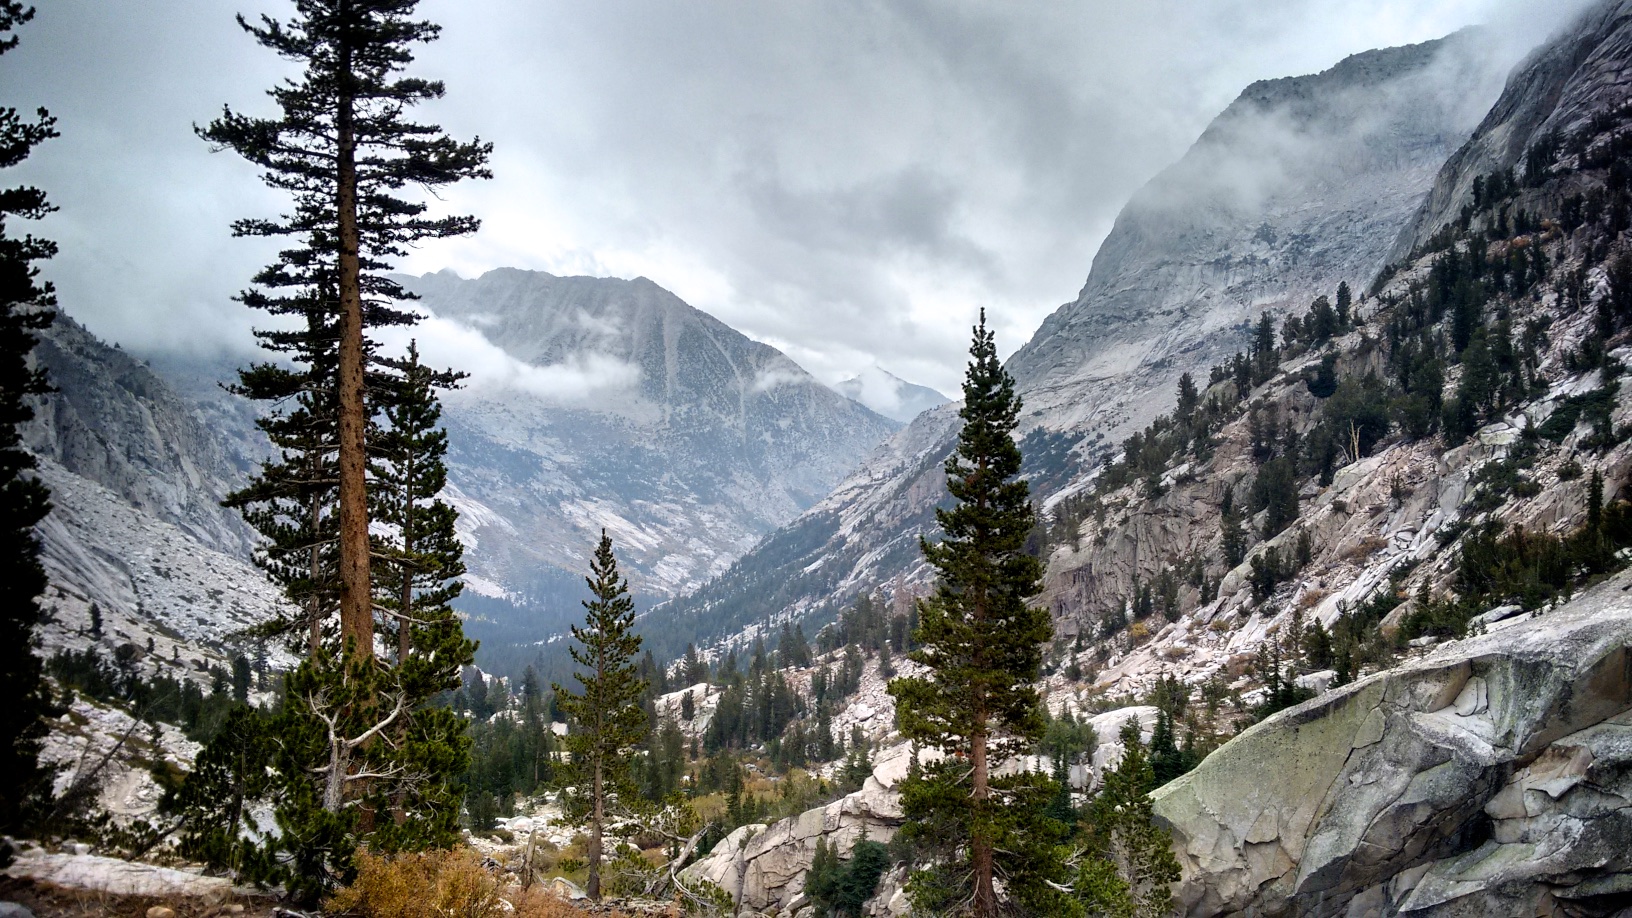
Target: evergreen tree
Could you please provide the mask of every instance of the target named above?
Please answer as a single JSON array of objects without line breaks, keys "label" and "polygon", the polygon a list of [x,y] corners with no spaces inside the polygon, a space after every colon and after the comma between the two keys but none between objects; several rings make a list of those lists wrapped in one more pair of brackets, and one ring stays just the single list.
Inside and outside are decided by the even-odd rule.
[{"label": "evergreen tree", "polygon": [[681,677],[688,686],[708,682],[708,664],[702,660],[694,644],[688,642],[681,668]]},{"label": "evergreen tree", "polygon": [[1268,381],[1278,367],[1279,353],[1276,347],[1273,321],[1267,311],[1261,315],[1252,344],[1250,370],[1250,385],[1255,386]]},{"label": "evergreen tree", "polygon": [[[38,757],[46,730],[45,718],[56,713],[35,649],[39,643],[35,632],[44,615],[39,601],[47,582],[34,529],[50,510],[49,490],[29,473],[36,461],[22,446],[19,427],[35,415],[27,399],[50,391],[43,369],[31,367],[28,359],[37,340],[35,333],[48,327],[54,318],[55,299],[51,283],[39,281],[35,262],[54,256],[56,244],[30,235],[16,236],[11,219],[37,220],[54,209],[37,187],[0,188],[0,655],[0,696],[6,700],[0,715],[0,826],[0,836],[19,830],[28,802],[50,792],[50,771],[39,765]],[[57,135],[54,119],[42,108],[31,120],[8,107],[0,109],[0,169],[11,168],[27,158],[35,145]],[[32,19],[35,10],[12,0],[0,0],[0,55],[15,48],[19,40],[13,30]],[[0,841],[0,866],[11,859],[10,845]]]},{"label": "evergreen tree", "polygon": [[1179,379],[1175,416],[1181,422],[1188,423],[1200,403],[1200,397],[1193,379],[1189,373],[1183,373]]},{"label": "evergreen tree", "polygon": [[578,815],[591,831],[586,855],[589,865],[586,893],[594,900],[601,896],[600,868],[603,855],[603,836],[609,800],[629,793],[629,761],[631,749],[647,737],[647,718],[638,703],[644,689],[633,662],[642,640],[633,630],[634,604],[627,591],[627,582],[619,575],[611,538],[603,530],[587,582],[594,599],[583,602],[587,612],[584,626],[572,626],[573,635],[582,647],[571,648],[572,659],[586,670],[574,673],[581,690],[574,692],[555,684],[553,688],[572,725],[566,741],[577,783],[588,788],[587,810]]},{"label": "evergreen tree", "polygon": [[249,660],[244,655],[240,654],[234,656],[231,662],[232,670],[231,679],[233,700],[240,703],[247,702],[252,679],[252,674]]},{"label": "evergreen tree", "polygon": [[1043,645],[1052,632],[1049,614],[1026,601],[1041,590],[1041,562],[1021,550],[1034,522],[1027,483],[1018,478],[1022,457],[1012,435],[1020,407],[1011,378],[1002,368],[983,313],[974,334],[964,388],[963,425],[955,451],[946,461],[947,485],[957,504],[936,514],[944,538],[934,543],[921,539],[921,552],[940,574],[936,594],[922,603],[917,649],[910,656],[930,670],[924,677],[897,678],[889,684],[902,734],[916,743],[938,747],[948,755],[903,787],[903,803],[911,833],[940,833],[950,844],[943,860],[913,876],[914,901],[927,912],[957,906],[983,918],[1003,911],[994,880],[1002,873],[1006,896],[1024,908],[1049,912],[1059,896],[1050,882],[1064,877],[1043,807],[1054,792],[1045,776],[1026,774],[995,780],[992,775],[1007,761],[1030,750],[1044,730],[1033,683],[1038,677]]},{"label": "evergreen tree", "polygon": [[[453,595],[457,567],[423,563],[446,548],[435,544],[440,525],[432,496],[422,492],[409,500],[425,514],[406,509],[402,494],[428,481],[370,481],[371,475],[401,473],[401,456],[382,456],[379,423],[428,410],[402,363],[385,363],[369,330],[416,321],[392,302],[410,298],[387,274],[391,261],[417,240],[470,233],[477,225],[470,217],[430,218],[425,205],[396,196],[408,184],[431,190],[463,178],[485,176],[488,144],[454,142],[434,127],[405,120],[407,107],[442,96],[441,83],[402,76],[415,44],[436,38],[437,25],[411,20],[415,0],[298,0],[292,20],[238,21],[258,43],[303,66],[301,75],[270,90],[280,117],[254,118],[229,111],[197,133],[216,147],[232,149],[262,169],[265,183],[292,196],[292,207],[281,218],[237,220],[234,234],[289,239],[276,262],[256,274],[241,303],[295,321],[258,333],[262,345],[279,359],[242,370],[237,391],[277,406],[260,421],[277,453],[230,502],[266,538],[258,558],[299,612],[265,630],[289,638],[304,630],[307,659],[285,682],[285,702],[266,724],[275,749],[271,795],[279,830],[264,836],[255,878],[285,882],[296,895],[314,899],[350,874],[352,852],[362,840],[382,850],[450,843],[458,810],[448,778],[462,770],[462,726],[450,713],[425,706],[429,694],[457,684],[451,675],[471,654],[455,620],[436,611]],[[380,521],[381,505],[409,513],[414,545],[395,547],[396,581],[371,577],[371,521]],[[405,593],[421,615],[403,635],[400,607],[377,628],[375,609],[386,598],[401,606]],[[377,636],[397,645],[396,666],[373,659]]]},{"label": "evergreen tree", "polygon": [[[388,423],[376,441],[373,498],[375,518],[389,528],[391,535],[376,538],[375,553],[385,561],[378,582],[378,606],[391,613],[396,640],[396,660],[399,667],[413,660],[415,645],[434,641],[431,632],[459,629],[450,604],[462,591],[463,549],[455,531],[456,511],[438,496],[446,484],[447,433],[438,427],[441,411],[435,390],[451,387],[462,374],[432,371],[420,363],[416,344],[411,341],[406,358],[389,364],[401,374],[396,380],[397,396],[384,412]],[[429,693],[457,686],[448,683],[470,656],[454,647],[452,655],[466,659],[438,661]]]},{"label": "evergreen tree", "polygon": [[880,879],[889,866],[889,854],[885,845],[866,839],[865,834],[854,844],[848,864],[839,860],[836,846],[829,846],[824,839],[819,839],[814,859],[805,877],[804,891],[810,897],[816,918],[861,918],[865,904],[874,894]]},{"label": "evergreen tree", "polygon": [[[304,370],[280,378],[272,367],[251,368],[243,384],[260,396],[292,395],[304,383],[312,383],[313,401],[295,410],[310,413],[307,446],[327,455],[320,443],[333,443],[332,467],[318,472],[312,456],[288,455],[262,472],[257,503],[265,509],[293,500],[297,505],[313,496],[302,492],[332,473],[340,632],[359,655],[372,655],[374,636],[366,446],[369,422],[378,409],[368,379],[376,353],[368,329],[413,323],[415,315],[389,305],[410,296],[385,272],[417,240],[469,234],[479,225],[471,216],[428,217],[426,205],[396,196],[407,185],[433,189],[468,177],[487,177],[488,144],[454,142],[433,125],[417,124],[403,117],[408,107],[443,96],[442,83],[400,75],[413,58],[412,45],[436,39],[439,26],[411,19],[418,0],[296,0],[296,16],[287,23],[264,16],[255,24],[240,16],[239,25],[264,47],[305,66],[302,76],[269,90],[282,115],[272,120],[227,111],[198,133],[217,147],[230,148],[264,170],[264,182],[294,197],[292,212],[280,218],[239,220],[234,234],[292,238],[296,242],[254,280],[262,289],[241,296],[246,305],[306,319],[306,330],[263,332],[262,343],[306,363]],[[305,511],[292,520],[276,512],[261,527],[278,521],[297,530],[311,522]]]},{"label": "evergreen tree", "polygon": [[463,548],[455,530],[457,511],[438,497],[446,482],[447,434],[437,426],[442,412],[435,390],[453,386],[459,374],[433,371],[420,363],[416,344],[410,343],[406,358],[385,363],[395,372],[396,392],[385,412],[386,424],[376,443],[374,514],[390,534],[377,537],[375,551],[382,560],[376,605],[389,615],[397,639],[387,692],[401,699],[405,711],[397,723],[393,764],[402,777],[388,781],[394,826],[375,835],[370,844],[382,850],[446,845],[457,839],[456,820],[461,794],[454,784],[468,767],[470,742],[461,719],[432,701],[440,693],[458,688],[461,669],[473,662],[475,645],[466,638],[451,603],[462,592]]},{"label": "evergreen tree", "polygon": [[1156,785],[1155,774],[1140,738],[1138,722],[1130,719],[1119,733],[1124,752],[1116,768],[1104,774],[1102,787],[1091,806],[1090,819],[1094,832],[1094,856],[1084,859],[1077,890],[1092,914],[1126,915],[1130,918],[1159,918],[1172,912],[1171,884],[1180,878],[1179,867],[1167,832],[1154,824],[1150,792]]},{"label": "evergreen tree", "polygon": [[1227,566],[1232,568],[1240,564],[1244,558],[1246,549],[1246,534],[1243,528],[1242,514],[1236,505],[1233,486],[1226,486],[1221,503],[1222,551]]}]

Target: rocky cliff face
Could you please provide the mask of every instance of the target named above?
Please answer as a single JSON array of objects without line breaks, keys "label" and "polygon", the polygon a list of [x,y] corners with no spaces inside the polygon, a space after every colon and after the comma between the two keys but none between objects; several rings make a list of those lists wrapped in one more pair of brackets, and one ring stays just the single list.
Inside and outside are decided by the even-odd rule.
[{"label": "rocky cliff face", "polygon": [[1624,574],[1545,614],[1502,621],[1486,635],[1443,647],[1418,662],[1358,682],[1269,719],[1218,750],[1195,771],[1156,791],[1156,814],[1171,829],[1184,872],[1177,894],[1188,915],[1457,915],[1608,914],[1625,903],[1632,866],[1632,582]]},{"label": "rocky cliff face", "polygon": [[[1045,501],[1110,457],[1110,445],[1171,406],[1173,388],[1181,372],[1200,373],[1244,346],[1245,327],[1263,311],[1300,307],[1346,280],[1358,295],[1386,260],[1393,241],[1421,204],[1446,156],[1461,144],[1501,87],[1476,31],[1425,44],[1355,55],[1322,74],[1254,83],[1221,115],[1182,160],[1158,176],[1127,205],[1097,256],[1080,296],[1057,310],[1008,364],[1025,404],[1022,443],[1036,498]],[[957,431],[956,406],[947,405],[925,413],[880,449],[818,505],[771,537],[715,582],[672,605],[672,614],[696,620],[704,638],[732,632],[749,597],[763,614],[801,614],[832,595],[845,596],[891,582],[897,575],[920,576],[917,537],[933,525],[933,506],[944,497],[941,464]]]},{"label": "rocky cliff face", "polygon": [[1513,167],[1523,171],[1525,153],[1537,141],[1553,132],[1568,133],[1587,127],[1593,118],[1620,110],[1632,95],[1627,79],[1628,62],[1632,57],[1632,4],[1617,1],[1594,4],[1567,30],[1530,54],[1510,76],[1504,92],[1480,122],[1472,137],[1445,162],[1434,182],[1426,203],[1403,230],[1390,258],[1401,259],[1453,221],[1472,199],[1474,179]]},{"label": "rocky cliff face", "polygon": [[1220,115],[1181,160],[1157,176],[1127,204],[1096,256],[1087,281],[1076,300],[1059,308],[1008,362],[1026,401],[1026,425],[1073,431],[1104,430],[1110,439],[1164,410],[1180,372],[1204,370],[1245,345],[1244,328],[1266,310],[1300,309],[1346,280],[1358,294],[1385,263],[1389,244],[1417,210],[1445,158],[1464,141],[1499,91],[1501,74],[1487,63],[1480,33],[1467,31],[1440,41],[1358,54],[1319,74],[1253,83]]},{"label": "rocky cliff face", "polygon": [[[98,340],[68,316],[60,314],[34,351],[57,391],[36,401],[36,418],[22,430],[26,445],[40,460],[39,475],[52,491],[52,513],[38,526],[51,585],[45,599],[52,616],[40,631],[44,650],[97,648],[108,658],[119,645],[132,645],[146,670],[167,667],[202,678],[207,666],[224,664],[236,652],[253,650],[242,643],[240,632],[272,615],[283,599],[249,560],[253,537],[236,513],[220,507],[218,501],[243,480],[246,459],[218,436],[215,427],[141,361]],[[91,631],[93,605],[104,623],[101,635]]]},{"label": "rocky cliff face", "polygon": [[97,339],[67,315],[60,313],[54,325],[43,334],[34,356],[47,370],[56,391],[36,401],[36,418],[22,430],[26,446],[37,455],[54,460],[66,470],[109,489],[136,508],[174,526],[213,548],[247,558],[252,536],[236,512],[221,508],[220,500],[243,480],[249,467],[223,444],[213,429],[144,362]]},{"label": "rocky cliff face", "polygon": [[469,281],[447,273],[406,280],[432,314],[474,328],[518,364],[508,380],[475,384],[446,398],[452,496],[464,515],[463,529],[472,547],[467,560],[478,577],[519,592],[540,564],[580,572],[603,526],[616,540],[636,586],[650,593],[670,593],[716,574],[765,534],[817,502],[896,425],[821,384],[777,350],[750,340],[649,281],[572,277],[505,269]]}]

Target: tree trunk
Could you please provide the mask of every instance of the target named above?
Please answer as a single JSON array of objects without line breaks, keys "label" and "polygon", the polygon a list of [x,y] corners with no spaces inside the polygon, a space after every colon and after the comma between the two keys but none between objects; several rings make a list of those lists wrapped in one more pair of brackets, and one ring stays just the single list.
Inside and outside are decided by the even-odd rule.
[{"label": "tree trunk", "polygon": [[[403,476],[403,521],[402,528],[403,556],[400,573],[401,578],[399,598],[399,635],[397,665],[400,669],[408,662],[412,644],[411,630],[413,587],[411,556],[414,536],[412,526],[415,488],[413,457],[411,451],[404,462]],[[406,788],[397,791],[393,798],[392,814],[394,822],[399,826],[406,823]],[[398,731],[399,742],[406,742],[408,726],[406,720]]]},{"label": "tree trunk", "polygon": [[[311,532],[315,544],[310,548],[309,565],[309,573],[312,586],[312,593],[308,600],[309,632],[309,657],[315,659],[318,655],[321,645],[322,622],[321,617],[321,594],[316,585],[320,582],[321,570],[321,550],[316,541],[320,525],[320,499],[315,492],[311,500],[310,515]],[[315,477],[318,463],[313,460],[309,472]]]},{"label": "tree trunk", "polygon": [[412,559],[414,536],[412,525],[416,490],[414,458],[411,451],[404,461],[404,467],[402,471],[404,496],[403,503],[401,583],[400,588],[398,666],[405,664],[411,652],[411,629],[413,590],[413,563]]},{"label": "tree trunk", "polygon": [[971,836],[971,863],[974,881],[973,914],[977,918],[994,918],[998,913],[994,882],[994,854],[991,841],[986,835],[982,825],[986,819],[987,800],[990,794],[987,734],[983,726],[978,726],[971,737],[972,795],[976,826]]},{"label": "tree trunk", "polygon": [[338,374],[339,430],[338,456],[339,486],[340,606],[342,642],[353,642],[357,653],[373,658],[373,627],[366,477],[366,428],[363,308],[360,286],[360,239],[358,221],[356,150],[351,89],[351,47],[342,40],[337,68],[340,87],[336,109],[337,155],[338,280],[340,315],[340,340]]},{"label": "tree trunk", "polygon": [[602,844],[604,809],[604,795],[601,763],[598,756],[593,767],[592,788],[592,813],[590,837],[587,848],[588,872],[586,887],[586,892],[589,898],[597,901],[601,898],[600,879],[600,867],[602,856]]}]

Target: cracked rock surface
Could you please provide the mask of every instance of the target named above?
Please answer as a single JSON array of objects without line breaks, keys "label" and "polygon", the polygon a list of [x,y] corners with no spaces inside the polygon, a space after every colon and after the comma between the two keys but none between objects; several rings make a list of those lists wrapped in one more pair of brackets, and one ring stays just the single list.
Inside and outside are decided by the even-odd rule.
[{"label": "cracked rock surface", "polygon": [[1632,574],[1621,574],[1534,620],[1441,647],[1420,660],[1349,685],[1263,721],[1213,754],[1196,771],[1156,791],[1156,814],[1171,830],[1184,875],[1175,892],[1190,915],[1514,915],[1614,913],[1632,892]]}]

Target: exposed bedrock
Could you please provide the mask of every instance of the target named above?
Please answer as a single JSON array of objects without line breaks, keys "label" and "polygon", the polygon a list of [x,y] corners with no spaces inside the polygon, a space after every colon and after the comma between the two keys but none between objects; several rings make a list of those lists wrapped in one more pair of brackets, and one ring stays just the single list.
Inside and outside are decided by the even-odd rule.
[{"label": "exposed bedrock", "polygon": [[1613,914],[1632,905],[1632,575],[1623,574],[1544,614],[1510,619],[1488,633],[1446,646],[1421,660],[1362,680],[1270,718],[1219,749],[1195,771],[1156,792],[1156,815],[1171,828],[1184,877],[1175,891],[1189,915],[1470,915]]}]

